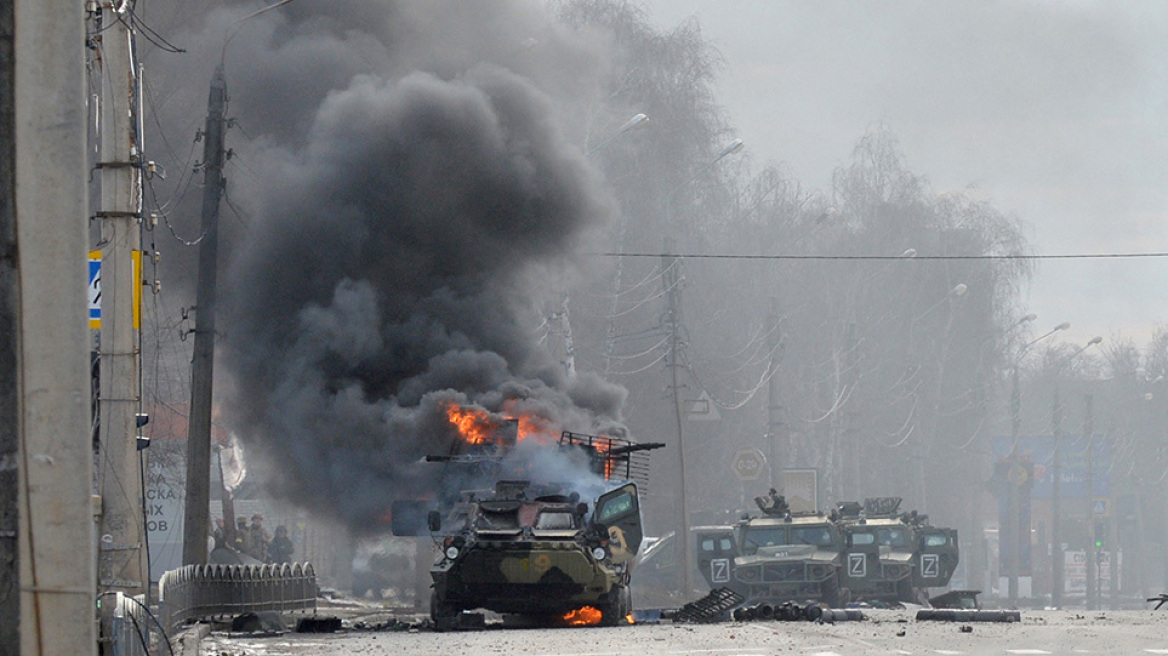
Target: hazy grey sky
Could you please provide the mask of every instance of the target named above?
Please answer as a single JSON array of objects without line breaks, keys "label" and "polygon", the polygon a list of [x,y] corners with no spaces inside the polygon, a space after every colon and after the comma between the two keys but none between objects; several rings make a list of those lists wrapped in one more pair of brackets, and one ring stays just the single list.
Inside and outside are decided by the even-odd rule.
[{"label": "hazy grey sky", "polygon": [[[717,93],[755,162],[782,161],[807,188],[828,191],[833,168],[847,160],[857,139],[871,126],[883,122],[899,137],[908,168],[929,178],[935,192],[976,187],[980,196],[1023,221],[1036,254],[1168,251],[1168,2],[998,0],[869,2],[858,0],[645,0],[654,23],[666,29],[691,16],[698,19],[708,40],[721,52],[726,64]],[[1064,320],[1073,323],[1064,339],[1082,343],[1098,333],[1109,339],[1117,331],[1143,345],[1155,325],[1168,322],[1168,258],[1108,260],[1043,261],[1022,299],[1040,316],[1035,329],[1043,331]]]}]

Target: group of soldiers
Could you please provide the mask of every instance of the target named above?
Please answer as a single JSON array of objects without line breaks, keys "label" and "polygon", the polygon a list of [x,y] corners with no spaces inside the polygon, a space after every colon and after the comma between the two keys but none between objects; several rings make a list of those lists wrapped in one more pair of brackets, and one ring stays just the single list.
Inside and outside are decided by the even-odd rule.
[{"label": "group of soldiers", "polygon": [[248,555],[264,563],[289,563],[294,549],[293,543],[288,536],[286,527],[282,525],[276,528],[275,536],[271,537],[263,525],[263,516],[257,513],[252,516],[250,527],[244,517],[238,518],[234,534],[229,541],[224,529],[223,521],[219,519],[215,534],[215,546],[224,546]]}]

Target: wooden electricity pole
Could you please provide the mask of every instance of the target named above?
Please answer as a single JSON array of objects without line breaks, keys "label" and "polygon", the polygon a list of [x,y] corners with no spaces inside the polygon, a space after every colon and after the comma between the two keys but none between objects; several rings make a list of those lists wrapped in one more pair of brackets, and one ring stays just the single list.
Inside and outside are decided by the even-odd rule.
[{"label": "wooden electricity pole", "polygon": [[207,542],[210,519],[210,449],[214,342],[216,335],[215,328],[217,237],[219,206],[225,183],[222,174],[224,159],[226,85],[222,63],[215,71],[210,87],[204,135],[204,193],[202,211],[202,232],[199,256],[199,272],[196,301],[196,318],[187,452],[186,495],[184,513],[183,564],[205,564],[208,556]]}]

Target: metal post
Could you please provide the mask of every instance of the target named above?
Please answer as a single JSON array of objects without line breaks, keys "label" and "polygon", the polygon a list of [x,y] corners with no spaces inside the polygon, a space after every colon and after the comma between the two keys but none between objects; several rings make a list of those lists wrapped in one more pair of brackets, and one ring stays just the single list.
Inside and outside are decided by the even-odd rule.
[{"label": "metal post", "polygon": [[137,442],[136,416],[140,406],[138,333],[138,302],[141,292],[140,272],[134,261],[140,256],[141,200],[140,170],[141,146],[137,137],[135,97],[136,76],[131,60],[131,38],[124,3],[104,2],[100,28],[102,80],[100,168],[102,261],[99,408],[102,469],[99,484],[102,500],[98,582],[100,591],[122,591],[130,595],[143,594],[148,586],[144,544],[143,497]]},{"label": "metal post", "polygon": [[1006,484],[1008,499],[1007,514],[1008,532],[1002,531],[1000,549],[1003,554],[1008,554],[1008,600],[1011,608],[1016,608],[1018,598],[1019,540],[1019,530],[1020,520],[1019,516],[1018,485],[1011,475],[1014,470],[1014,462],[1020,431],[1020,390],[1018,366],[1015,362],[1012,374],[1011,409],[1011,449],[1007,457],[1008,472]]},{"label": "metal post", "polygon": [[1094,489],[1094,480],[1093,476],[1094,458],[1093,395],[1087,394],[1084,398],[1085,409],[1084,436],[1086,437],[1085,472],[1086,501],[1087,541],[1084,552],[1086,571],[1086,583],[1085,606],[1087,610],[1095,610],[1096,572],[1094,566],[1095,559],[1094,528],[1094,507],[1093,503]]},{"label": "metal post", "polygon": [[[4,614],[0,651],[25,655],[96,654],[94,621],[95,567],[91,497],[93,492],[89,352],[85,286],[87,242],[88,189],[85,81],[85,28],[82,4],[72,0],[20,0],[5,4],[5,13],[15,6],[14,52],[15,96],[15,129],[14,140],[0,139],[0,146],[15,158],[15,242],[20,248],[0,250],[0,271],[16,268],[20,293],[12,297],[0,292],[0,305],[15,304],[19,327],[16,376],[0,362],[0,377],[12,384],[18,397],[18,458],[3,460],[2,472],[18,470],[19,616]],[[9,629],[19,623],[18,640],[7,639]]]},{"label": "metal post", "polygon": [[224,156],[226,85],[221,63],[215,71],[210,87],[204,141],[204,193],[202,211],[202,238],[199,255],[199,276],[196,294],[196,322],[192,369],[191,404],[188,431],[183,553],[183,564],[202,564],[207,562],[207,540],[210,518],[210,446],[216,298],[217,236],[219,205],[224,185],[222,174]]},{"label": "metal post", "polygon": [[1052,481],[1052,540],[1051,561],[1052,605],[1056,608],[1061,607],[1061,603],[1063,584],[1063,555],[1061,537],[1061,436],[1062,410],[1059,394],[1058,384],[1056,379],[1053,398],[1052,412],[1053,454]]},{"label": "metal post", "polygon": [[1117,545],[1117,529],[1114,510],[1114,505],[1105,521],[1107,528],[1107,550],[1109,557],[1109,582],[1108,589],[1109,605],[1112,610],[1116,610],[1119,590],[1119,581]]}]

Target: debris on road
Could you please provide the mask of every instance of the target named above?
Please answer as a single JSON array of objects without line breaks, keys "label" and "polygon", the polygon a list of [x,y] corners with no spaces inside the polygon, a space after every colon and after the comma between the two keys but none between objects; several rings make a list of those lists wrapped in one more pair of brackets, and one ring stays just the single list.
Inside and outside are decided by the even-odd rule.
[{"label": "debris on road", "polygon": [[1012,623],[1021,621],[1020,611],[1014,610],[962,610],[940,609],[922,609],[917,612],[916,621],[982,622],[999,622]]}]

